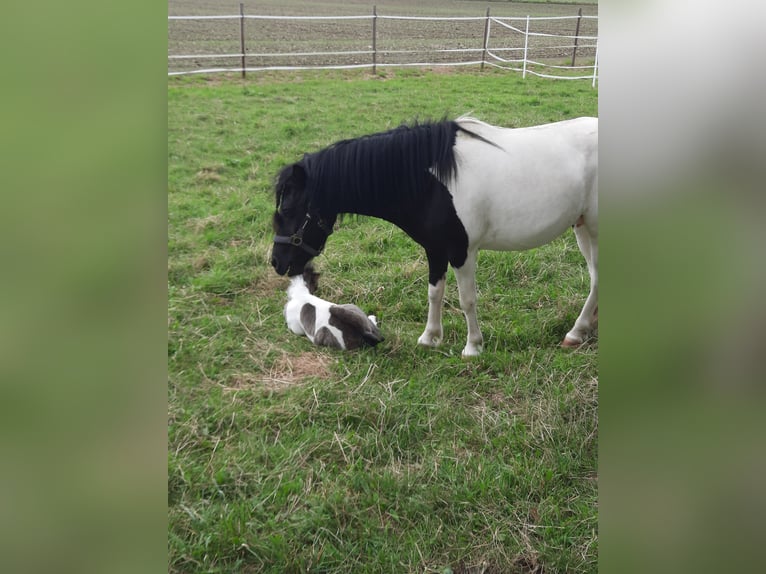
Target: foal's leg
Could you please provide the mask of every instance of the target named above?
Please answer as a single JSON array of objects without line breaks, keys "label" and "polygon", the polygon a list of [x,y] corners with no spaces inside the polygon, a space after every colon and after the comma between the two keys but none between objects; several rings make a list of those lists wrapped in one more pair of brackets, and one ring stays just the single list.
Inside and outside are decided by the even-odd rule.
[{"label": "foal's leg", "polygon": [[447,261],[446,257],[427,252],[429,264],[429,275],[428,298],[429,305],[428,312],[427,324],[423,333],[418,339],[418,344],[430,347],[435,347],[441,344],[443,338],[442,317],[442,310],[446,279]]},{"label": "foal's leg", "polygon": [[468,332],[466,345],[462,352],[463,357],[477,356],[482,352],[483,344],[483,338],[478,323],[476,309],[477,295],[475,277],[477,258],[477,251],[469,251],[463,265],[459,268],[455,268],[455,272],[459,293],[460,304],[466,319]]},{"label": "foal's leg", "polygon": [[562,347],[576,347],[582,344],[594,328],[597,320],[598,298],[598,251],[597,236],[585,225],[578,225],[574,229],[578,245],[586,260],[590,277],[590,293],[573,327],[566,335],[562,343]]}]

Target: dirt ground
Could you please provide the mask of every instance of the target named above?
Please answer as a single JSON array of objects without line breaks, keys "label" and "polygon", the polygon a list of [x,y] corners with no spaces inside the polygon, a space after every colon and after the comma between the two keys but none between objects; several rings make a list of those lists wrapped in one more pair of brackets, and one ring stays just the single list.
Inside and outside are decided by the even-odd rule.
[{"label": "dirt ground", "polygon": [[[598,15],[598,4],[566,4],[428,0],[415,3],[402,0],[355,0],[340,2],[285,0],[244,1],[244,14],[283,16],[348,16],[371,15],[374,1],[378,16],[468,17],[476,20],[455,21],[397,20],[378,18],[376,22],[377,64],[468,62],[481,60],[487,7],[492,16],[522,18],[507,23],[522,30],[526,27],[525,17],[576,16],[581,7],[584,15]],[[359,65],[372,63],[373,19],[350,20],[269,20],[245,19],[246,67]],[[240,24],[238,20],[168,21],[168,55],[234,55],[240,52]],[[528,59],[564,64],[571,61],[573,39],[530,36]],[[239,15],[239,2],[222,2],[214,0],[169,0],[169,15]],[[490,28],[489,49],[505,59],[521,58],[525,36],[493,22]],[[168,59],[168,70],[176,71],[224,67],[237,68],[241,64],[238,57],[200,57],[192,59]],[[577,19],[530,21],[530,33],[575,35]],[[577,52],[579,62],[593,61],[595,41],[581,38]],[[598,20],[585,18],[580,21],[580,36],[598,36]],[[358,52],[353,54],[308,55],[313,52]],[[466,52],[444,51],[458,49]]]}]

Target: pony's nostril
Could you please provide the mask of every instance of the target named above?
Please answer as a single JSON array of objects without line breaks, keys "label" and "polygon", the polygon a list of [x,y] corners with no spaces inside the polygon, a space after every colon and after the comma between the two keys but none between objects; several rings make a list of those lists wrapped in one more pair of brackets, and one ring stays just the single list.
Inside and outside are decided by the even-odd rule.
[{"label": "pony's nostril", "polygon": [[278,263],[276,257],[272,255],[271,262],[272,267],[276,268]]}]

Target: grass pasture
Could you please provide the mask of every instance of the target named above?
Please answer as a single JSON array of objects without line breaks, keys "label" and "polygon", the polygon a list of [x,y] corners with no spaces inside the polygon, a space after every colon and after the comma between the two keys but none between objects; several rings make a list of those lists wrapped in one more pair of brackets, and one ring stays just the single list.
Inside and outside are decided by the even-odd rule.
[{"label": "grass pasture", "polygon": [[472,114],[491,123],[517,127],[597,113],[597,93],[587,81],[550,81],[499,72],[398,70],[380,74],[332,72],[250,76],[245,84],[232,77],[181,77],[168,80],[168,543],[170,572],[421,572],[488,573],[595,572],[597,555],[597,340],[575,353],[557,347],[588,294],[587,270],[571,233],[540,249],[522,253],[482,252],[478,268],[479,318],[485,338],[485,354],[469,362],[459,358],[467,333],[451,271],[445,301],[445,342],[439,350],[421,349],[415,343],[424,326],[427,307],[427,265],[423,250],[392,225],[372,218],[344,218],[315,263],[321,274],[319,296],[339,302],[351,302],[378,316],[385,341],[375,349],[344,352],[316,348],[287,330],[281,313],[288,280],[275,275],[269,264],[273,178],[281,166],[336,140],[387,129],[409,119]]}]

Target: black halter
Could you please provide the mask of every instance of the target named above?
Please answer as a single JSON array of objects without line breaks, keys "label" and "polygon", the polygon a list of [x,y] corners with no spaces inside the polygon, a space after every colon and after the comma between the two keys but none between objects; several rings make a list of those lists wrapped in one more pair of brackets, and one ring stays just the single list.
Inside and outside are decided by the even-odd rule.
[{"label": "black halter", "polygon": [[315,224],[325,235],[321,242],[321,244],[315,247],[309,245],[304,241],[303,236],[308,227],[314,220],[309,212],[306,215],[303,223],[293,235],[289,236],[282,236],[276,235],[274,238],[274,243],[287,244],[300,248],[314,257],[319,255],[324,248],[327,237],[332,233],[332,230],[320,216]]}]

